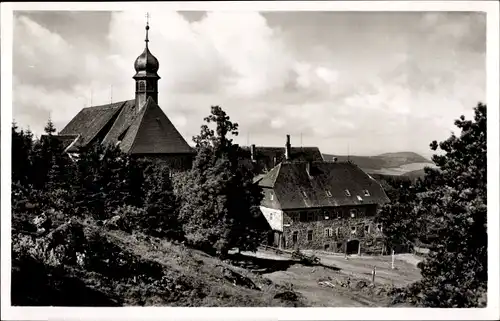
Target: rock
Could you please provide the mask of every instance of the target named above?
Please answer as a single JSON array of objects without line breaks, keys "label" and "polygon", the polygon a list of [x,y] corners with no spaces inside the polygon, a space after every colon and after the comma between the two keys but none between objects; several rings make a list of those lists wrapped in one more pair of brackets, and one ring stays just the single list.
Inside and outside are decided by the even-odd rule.
[{"label": "rock", "polygon": [[361,281],[353,282],[350,285],[351,289],[361,290],[362,289],[367,287],[368,286],[368,282],[364,280],[359,280]]},{"label": "rock", "polygon": [[111,229],[118,229],[121,218],[119,215],[116,215],[114,216],[108,220],[105,220],[104,222],[104,226]]},{"label": "rock", "polygon": [[334,284],[328,281],[321,281],[317,283],[321,286],[322,286],[334,288],[335,286]]}]

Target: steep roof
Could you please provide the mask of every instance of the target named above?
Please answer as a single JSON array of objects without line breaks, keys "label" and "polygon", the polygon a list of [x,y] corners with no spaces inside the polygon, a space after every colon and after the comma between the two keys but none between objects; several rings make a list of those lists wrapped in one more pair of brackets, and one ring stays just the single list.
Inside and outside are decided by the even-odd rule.
[{"label": "steep roof", "polygon": [[[285,161],[285,147],[273,147],[255,146],[255,155],[254,155],[258,172],[266,172],[272,169],[278,163]],[[323,161],[322,155],[318,147],[291,147],[291,160],[296,161]],[[241,153],[242,163],[246,159],[251,159],[251,146],[241,146]]]},{"label": "steep roof", "polygon": [[275,167],[258,182],[260,186],[273,189],[279,201],[281,209],[294,209],[324,207],[332,207],[350,205],[373,204],[382,204],[390,202],[380,184],[354,164],[346,162],[342,163],[326,162],[309,162],[310,169],[308,173],[308,162],[284,162]]},{"label": "steep roof", "polygon": [[165,114],[150,96],[144,106],[134,119],[132,120],[130,125],[127,129],[120,146],[123,151],[132,154],[164,154],[187,153],[194,153],[193,147],[191,148]]},{"label": "steep roof", "polygon": [[136,115],[135,108],[135,100],[127,100],[123,105],[120,112],[117,117],[112,126],[104,138],[102,142],[104,144],[115,144],[126,129],[130,126]]},{"label": "steep roof", "polygon": [[85,146],[91,142],[103,129],[106,125],[110,123],[121,109],[126,102],[126,101],[116,102],[116,103],[92,107],[83,108],[59,133],[59,135],[81,135],[77,143],[78,146]]}]

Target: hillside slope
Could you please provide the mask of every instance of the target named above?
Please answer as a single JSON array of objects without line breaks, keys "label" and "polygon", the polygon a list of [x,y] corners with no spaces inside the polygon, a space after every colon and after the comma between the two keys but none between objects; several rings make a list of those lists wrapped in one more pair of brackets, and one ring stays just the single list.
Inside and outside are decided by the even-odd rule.
[{"label": "hillside slope", "polygon": [[[243,268],[237,267],[197,250],[191,249],[181,244],[175,244],[161,239],[149,237],[142,234],[130,234],[117,230],[109,230],[95,225],[74,221],[63,224],[45,236],[33,238],[25,235],[14,239],[11,301],[13,306],[151,306],[218,307],[243,306],[247,307],[282,306],[305,306],[300,298],[289,300],[280,298],[280,294],[288,292],[286,288],[275,284],[270,280]],[[55,242],[61,242],[50,255],[46,245],[53,246]],[[78,259],[78,251],[85,253],[83,261]],[[64,265],[56,258],[61,254],[65,259]]]}]

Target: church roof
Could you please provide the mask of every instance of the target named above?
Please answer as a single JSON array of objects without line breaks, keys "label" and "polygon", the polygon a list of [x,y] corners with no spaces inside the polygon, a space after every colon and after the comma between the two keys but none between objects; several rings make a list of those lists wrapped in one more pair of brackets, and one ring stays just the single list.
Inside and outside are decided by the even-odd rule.
[{"label": "church roof", "polygon": [[92,107],[88,107],[83,109],[59,132],[59,136],[64,135],[80,135],[78,142],[74,146],[75,148],[88,145],[92,141],[95,139],[102,130],[117,114],[125,102],[121,101],[116,103]]},{"label": "church roof", "polygon": [[155,101],[150,97],[142,109],[137,113],[134,99],[101,106],[85,108],[61,131],[59,135],[80,135],[79,141],[70,148],[75,152],[79,148],[84,147],[93,142],[116,145],[118,142],[123,152],[134,154],[177,154],[194,153],[194,151],[187,143]]},{"label": "church roof", "polygon": [[121,145],[121,149],[125,152],[135,154],[163,154],[186,153],[194,153],[194,149],[190,147],[166,115],[151,97],[149,97],[141,111],[133,121],[124,136]]}]

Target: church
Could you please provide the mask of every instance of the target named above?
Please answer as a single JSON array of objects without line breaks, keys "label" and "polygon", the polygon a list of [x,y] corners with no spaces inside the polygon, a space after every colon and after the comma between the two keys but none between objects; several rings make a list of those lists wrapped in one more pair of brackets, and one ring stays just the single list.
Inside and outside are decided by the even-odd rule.
[{"label": "church", "polygon": [[146,26],[145,50],[136,58],[134,65],[136,73],[133,77],[135,81],[135,99],[98,106],[84,108],[55,136],[62,142],[66,152],[73,157],[77,157],[79,153],[97,144],[118,146],[124,152],[137,157],[166,162],[173,170],[185,170],[190,168],[195,152],[189,145],[158,105],[159,60],[149,51],[148,41],[149,22]]}]

